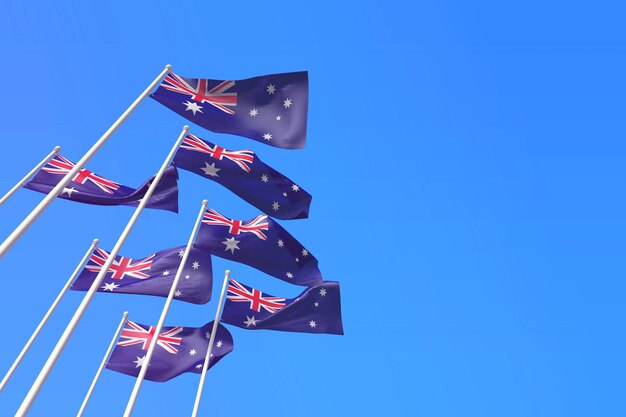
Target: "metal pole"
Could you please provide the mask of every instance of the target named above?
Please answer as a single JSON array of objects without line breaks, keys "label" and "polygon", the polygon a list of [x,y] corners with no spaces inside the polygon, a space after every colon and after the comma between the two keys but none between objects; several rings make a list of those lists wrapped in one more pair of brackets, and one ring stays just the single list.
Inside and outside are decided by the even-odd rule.
[{"label": "metal pole", "polygon": [[152,195],[162,177],[165,170],[167,168],[189,129],[188,125],[184,127],[175,144],[171,150],[139,205],[133,214],[99,273],[92,284],[58,342],[21,405],[14,417],[24,417],[32,405],[38,393],[69,339],[91,300],[97,291],[109,268],[115,259],[118,253],[134,226],[139,216]]},{"label": "metal pole", "polygon": [[45,165],[57,154],[61,151],[61,146],[57,146],[35,167],[21,180],[12,188],[0,199],[0,206],[4,203],[21,187],[35,174]]},{"label": "metal pole", "polygon": [[0,257],[1,259],[22,235],[63,190],[66,186],[78,173],[84,166],[103,145],[117,129],[135,109],[149,94],[156,85],[159,84],[171,69],[171,65],[166,65],[165,69],[162,71],[146,89],[126,110],[100,138],[84,155],[68,173],[63,178],[26,217],[22,222],[5,240],[0,246]]},{"label": "metal pole", "polygon": [[178,284],[201,223],[208,202],[205,198],[202,202],[201,208],[188,241],[186,248],[180,263],[175,277],[158,322],[152,339],[151,339],[145,359],[140,370],[123,416],[128,417],[131,415],[133,408],[153,354],[161,331],[166,318]]},{"label": "metal pole", "polygon": [[217,330],[221,316],[223,302],[227,287],[230,275],[230,270],[226,270],[220,297],[213,326],[205,359],[196,396],[192,413],[192,417],[197,417],[201,398],[207,371],[209,367],[209,362],[212,355],[212,351]]},{"label": "metal pole", "polygon": [[105,366],[110,354],[113,349],[118,338],[121,330],[127,319],[128,311],[124,312],[121,320],[107,350],[92,382],[90,387],[78,412],[76,417],[81,417],[85,409],[94,389]]},{"label": "metal pole", "polygon": [[67,291],[74,279],[83,268],[98,243],[98,239],[94,239],[89,248],[64,286],[39,324],[6,374],[0,384],[0,392],[4,388],[37,337],[45,325],[58,304]]}]

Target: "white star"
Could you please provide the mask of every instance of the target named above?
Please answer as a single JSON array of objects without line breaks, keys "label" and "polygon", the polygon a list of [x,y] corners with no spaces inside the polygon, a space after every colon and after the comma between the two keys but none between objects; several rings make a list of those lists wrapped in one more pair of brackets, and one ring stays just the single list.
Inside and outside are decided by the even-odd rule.
[{"label": "white star", "polygon": [[205,337],[208,339],[210,339],[210,332],[206,331],[208,332],[205,332]]},{"label": "white star", "polygon": [[176,290],[174,295],[176,296],[174,297],[179,297],[183,294],[182,293],[180,290]]},{"label": "white star", "polygon": [[296,262],[299,262],[299,258],[297,256],[295,259]]},{"label": "white star", "polygon": [[198,364],[197,366],[196,364],[196,369],[201,369],[203,366],[203,364]]},{"label": "white star", "polygon": [[247,327],[250,327],[250,325],[255,326],[258,320],[255,320],[254,316],[251,317],[247,316],[247,320],[244,321],[244,325],[245,323]]},{"label": "white star", "polygon": [[195,349],[191,349],[189,352],[190,357],[191,356],[193,356],[198,352]]},{"label": "white star", "polygon": [[71,198],[71,194],[74,192],[78,193],[79,192],[75,190],[75,188],[71,187],[73,188],[64,188],[61,194],[67,193],[68,194],[68,198]]},{"label": "white star", "polygon": [[195,271],[196,270],[198,269],[200,265],[198,261],[194,261],[192,265],[192,267]]},{"label": "white star", "polygon": [[327,292],[325,288],[321,288],[319,292],[320,296],[322,296],[322,297],[326,296]]},{"label": "white star", "polygon": [[317,307],[319,306],[319,302],[315,302],[314,304],[316,308]]},{"label": "white star", "polygon": [[284,100],[283,106],[286,108],[290,108],[292,103],[291,99],[290,98],[286,98],[288,99]]},{"label": "white star", "polygon": [[105,291],[107,291],[114,292],[112,291],[120,286],[118,285],[113,282],[111,283],[105,283],[104,286],[100,287],[101,288]]},{"label": "white star", "polygon": [[276,121],[280,121],[281,120],[281,116],[279,115],[278,114],[275,118]]},{"label": "white star", "polygon": [[186,275],[185,278],[186,279],[190,279],[190,275]]},{"label": "white star", "polygon": [[145,355],[142,357],[137,357],[137,360],[132,362],[136,364],[136,368],[142,367],[145,361],[146,357]]},{"label": "white star", "polygon": [[299,186],[295,184],[293,184],[291,188],[292,188],[292,190],[297,192],[298,190],[299,192]]},{"label": "white star", "polygon": [[307,257],[309,254],[308,250],[303,248],[301,254],[302,252],[302,256]]},{"label": "white star", "polygon": [[267,183],[269,181],[269,177],[265,174],[264,173],[261,177],[261,181],[265,183]]},{"label": "white star", "polygon": [[185,249],[181,249],[180,251],[179,249],[178,256],[182,258],[185,252]]},{"label": "white star", "polygon": [[283,196],[286,197],[287,197],[287,192],[283,192]]},{"label": "white star", "polygon": [[293,274],[291,272],[287,272],[286,274],[287,278],[291,279],[293,278]]},{"label": "white star", "polygon": [[182,103],[187,106],[185,110],[186,111],[192,111],[195,117],[197,111],[198,112],[203,113],[201,110],[203,107],[194,102],[186,101],[188,102]]},{"label": "white star", "polygon": [[231,250],[231,254],[234,254],[234,251],[238,249],[239,251],[238,243],[241,241],[235,240],[234,236],[230,238],[226,238],[226,240],[222,243],[226,245],[225,251]]},{"label": "white star", "polygon": [[170,274],[169,270],[165,270],[163,273],[163,276],[168,276]]},{"label": "white star", "polygon": [[254,108],[250,110],[249,114],[251,117],[255,117],[258,113],[258,110],[255,108]]},{"label": "white star", "polygon": [[221,340],[217,342],[216,345],[217,348],[221,348],[223,343]]},{"label": "white star", "polygon": [[279,239],[277,243],[279,247],[282,247],[280,248],[284,247],[284,243],[282,239]]},{"label": "white star", "polygon": [[274,211],[278,211],[280,207],[279,203],[277,202],[273,202],[272,207],[272,208]]},{"label": "white star", "polygon": [[215,167],[215,163],[209,164],[207,163],[209,162],[205,162],[205,167],[200,168],[206,175],[214,177],[220,176],[216,173],[222,169]]},{"label": "white star", "polygon": [[263,138],[267,140],[271,140],[272,139],[272,135],[269,133],[265,133],[263,136]]},{"label": "white star", "polygon": [[275,93],[276,89],[274,85],[270,83],[271,84],[268,84],[266,92],[272,95]]},{"label": "white star", "polygon": [[315,328],[316,326],[316,321],[312,320],[310,322],[309,320],[309,325],[311,328]]}]

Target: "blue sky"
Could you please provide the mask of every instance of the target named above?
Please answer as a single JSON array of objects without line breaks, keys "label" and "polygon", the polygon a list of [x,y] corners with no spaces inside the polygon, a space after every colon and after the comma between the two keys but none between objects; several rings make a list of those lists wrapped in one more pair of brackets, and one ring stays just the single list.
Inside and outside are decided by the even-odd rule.
[{"label": "blue sky", "polygon": [[[626,199],[622,196],[626,161],[624,112],[626,49],[622,4],[605,0],[590,4],[481,1],[256,3],[158,2],[27,2],[8,0],[0,13],[1,132],[4,156],[0,188],[6,191],[57,143],[67,158],[77,160],[168,62],[181,76],[234,79],[287,71],[309,70],[310,86],[308,141],[305,150],[287,152],[233,136],[212,134],[192,125],[193,133],[231,149],[252,148],[268,164],[292,178],[313,195],[310,219],[280,222],[318,257],[325,279],[341,281],[345,337],[231,329],[236,349],[209,373],[200,415],[314,416],[375,415],[456,416],[623,416],[626,410],[622,399],[625,347],[623,260]],[[110,250],[133,211],[128,207],[95,207],[57,200],[0,263],[0,315],[4,317],[0,372],[7,369],[94,237]],[[158,298],[97,295],[31,410],[31,416],[66,416],[76,412],[123,310],[140,323],[156,323],[164,300]],[[88,165],[94,172],[134,187],[155,173],[185,121],[152,100],[146,100]],[[145,211],[121,253],[133,258],[185,243],[203,197],[215,208],[238,218],[252,218],[258,211],[231,193],[192,174],[180,172],[180,214]],[[0,398],[0,415],[13,415],[83,295],[70,292]],[[185,415],[191,412],[198,376],[189,374],[163,384],[145,382],[133,416]],[[106,370],[85,415],[110,416],[122,413],[135,380]],[[214,259],[216,280],[229,267],[237,279],[289,298],[302,291],[252,269]],[[43,195],[23,189],[1,208],[0,234],[6,237]],[[203,306],[174,303],[166,324],[200,326],[213,319],[215,301]]]}]

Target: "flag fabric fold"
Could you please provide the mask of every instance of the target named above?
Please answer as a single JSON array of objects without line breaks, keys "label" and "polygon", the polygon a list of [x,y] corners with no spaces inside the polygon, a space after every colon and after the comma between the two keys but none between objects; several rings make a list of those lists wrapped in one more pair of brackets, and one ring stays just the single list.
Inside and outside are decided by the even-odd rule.
[{"label": "flag fabric fold", "polygon": [[230,279],[228,287],[228,292],[220,322],[251,330],[258,330],[263,329],[294,332],[335,334],[343,335],[343,329],[341,315],[340,290],[338,282],[330,281],[308,288],[296,298],[288,299],[275,297]]},{"label": "flag fabric fold", "polygon": [[231,151],[209,142],[191,134],[187,134],[174,159],[174,164],[179,168],[193,172],[205,178],[215,181],[228,189],[258,209],[273,217],[281,219],[292,219],[307,218],[312,196],[285,176],[263,163],[253,151],[247,150]]},{"label": "flag fabric fold", "polygon": [[209,251],[214,255],[230,260],[248,265],[291,284],[308,286],[321,283],[322,279],[317,260],[308,250],[274,220],[265,215],[261,215],[245,221],[230,219],[211,209],[206,210],[196,241],[198,247]]},{"label": "flag fabric fold", "polygon": [[[86,169],[82,169],[64,189],[58,197],[87,204],[111,206],[116,205],[138,206],[140,201],[146,193],[154,177],[147,181],[136,189],[123,185],[100,176]],[[57,154],[23,187],[48,194],[74,166],[72,162]],[[178,212],[178,190],[177,185],[178,173],[175,167],[170,166],[165,171],[155,190],[146,206],[148,208]]]},{"label": "flag fabric fold", "polygon": [[[213,321],[199,328],[178,326],[174,327],[163,327],[158,339],[146,374],[145,379],[157,382],[164,382],[186,372],[201,373],[208,347]],[[151,341],[155,336],[155,326],[150,326],[127,321],[106,366],[108,369],[136,377],[139,373]],[[209,369],[233,350],[234,343],[231,335],[227,329],[220,324],[217,330],[211,357],[209,361]]]},{"label": "flag fabric fold", "polygon": [[196,124],[213,132],[243,136],[276,147],[288,149],[304,148],[306,139],[308,100],[308,72],[279,73],[239,80],[221,80],[186,78],[170,72],[151,97],[175,112]]},{"label": "flag fabric fold", "polygon": [[[157,252],[146,257],[135,259],[118,255],[110,267],[98,290],[100,292],[150,295],[164,297],[168,296],[175,276],[185,250],[185,246],[180,246]],[[197,304],[204,304],[210,300],[212,288],[212,268],[211,257],[209,253],[196,247],[192,247],[175,292],[174,299]],[[97,248],[93,253],[85,267],[71,286],[71,290],[82,291],[88,291],[110,254],[103,249]]]}]

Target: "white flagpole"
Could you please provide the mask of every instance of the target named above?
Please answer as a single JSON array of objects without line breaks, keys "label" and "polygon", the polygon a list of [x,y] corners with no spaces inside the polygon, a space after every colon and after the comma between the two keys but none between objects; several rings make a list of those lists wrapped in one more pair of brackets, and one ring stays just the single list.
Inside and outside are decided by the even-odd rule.
[{"label": "white flagpole", "polygon": [[4,203],[21,187],[35,174],[55,156],[61,150],[61,146],[57,146],[35,167],[21,180],[12,188],[0,199],[0,206]]},{"label": "white flagpole", "polygon": [[128,417],[131,415],[133,408],[153,354],[161,331],[166,318],[178,284],[200,226],[208,202],[206,199],[202,201],[201,208],[188,241],[187,245],[165,303],[160,317],[154,332],[154,335],[150,342],[147,352],[133,389],[123,416]]},{"label": "white flagpole", "polygon": [[84,155],[76,164],[63,178],[26,217],[22,222],[5,240],[0,246],[0,257],[1,259],[12,246],[63,190],[67,185],[104,144],[117,129],[138,106],[149,94],[155,86],[163,80],[171,69],[171,65],[166,65],[165,68],[144,91],[124,112],[99,139]]},{"label": "white flagpole", "polygon": [[83,268],[98,243],[98,239],[94,239],[89,248],[64,286],[39,324],[6,374],[0,383],[0,392],[4,388],[37,337],[45,325],[58,304],[67,291],[69,287],[79,273]]},{"label": "white flagpole", "polygon": [[78,412],[76,417],[81,417],[85,409],[93,391],[105,366],[110,354],[113,349],[118,338],[121,330],[127,319],[128,311],[124,312],[121,320],[107,350],[92,382],[90,387]]},{"label": "white flagpole", "polygon": [[97,291],[109,268],[115,259],[118,253],[134,226],[139,216],[152,195],[162,177],[165,170],[169,165],[189,129],[188,125],[184,127],[175,144],[166,158],[143,198],[123,231],[103,266],[76,311],[58,342],[21,405],[14,417],[24,417],[32,405],[38,393],[69,339],[91,300]]},{"label": "white flagpole", "polygon": [[197,417],[204,384],[209,366],[209,362],[211,357],[215,338],[222,311],[224,297],[225,295],[231,271],[226,269],[222,288],[214,322],[204,363],[196,396],[192,413],[192,417]]}]

